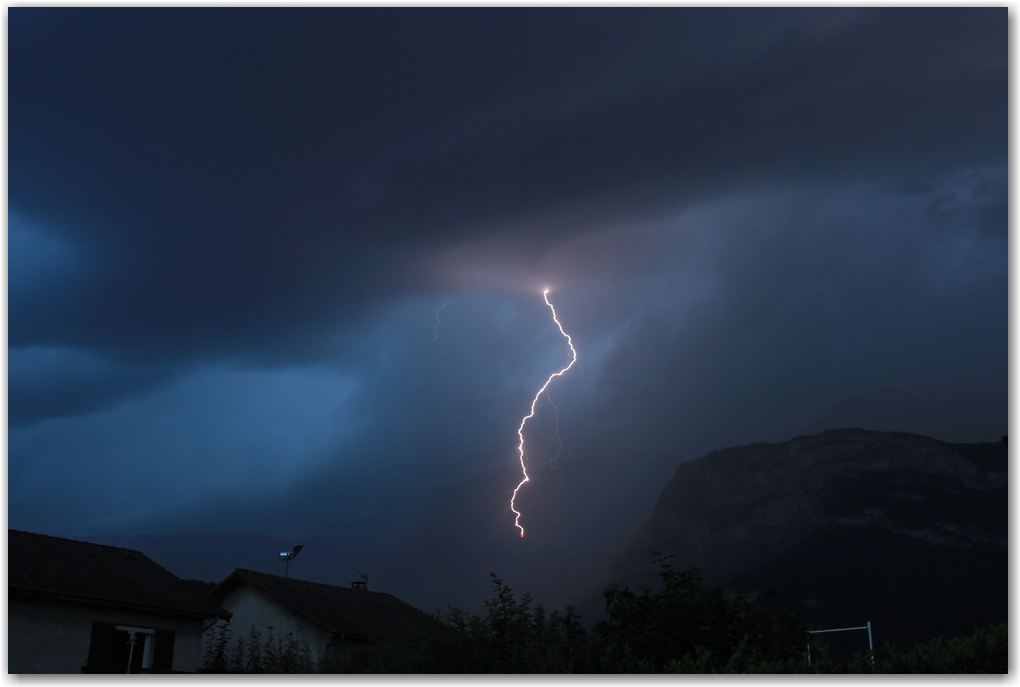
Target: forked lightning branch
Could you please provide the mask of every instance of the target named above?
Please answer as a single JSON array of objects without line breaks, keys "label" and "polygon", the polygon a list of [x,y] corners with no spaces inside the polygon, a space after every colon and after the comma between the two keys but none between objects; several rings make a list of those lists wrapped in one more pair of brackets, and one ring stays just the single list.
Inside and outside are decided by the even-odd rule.
[{"label": "forked lightning branch", "polygon": [[524,484],[530,481],[527,471],[524,446],[525,441],[523,432],[526,422],[535,415],[537,402],[553,380],[561,376],[573,366],[577,359],[577,354],[572,343],[572,339],[564,330],[558,319],[553,305],[548,298],[549,288],[543,290],[543,298],[551,311],[553,320],[558,327],[560,332],[566,339],[571,352],[571,360],[564,368],[550,375],[534,397],[531,404],[529,413],[523,417],[518,429],[519,443],[518,448],[520,464],[522,469],[523,478],[514,490],[510,503],[510,509],[515,513],[515,525],[520,532],[520,537],[524,536],[525,532],[520,523],[521,513],[515,509],[515,500],[519,491]]}]

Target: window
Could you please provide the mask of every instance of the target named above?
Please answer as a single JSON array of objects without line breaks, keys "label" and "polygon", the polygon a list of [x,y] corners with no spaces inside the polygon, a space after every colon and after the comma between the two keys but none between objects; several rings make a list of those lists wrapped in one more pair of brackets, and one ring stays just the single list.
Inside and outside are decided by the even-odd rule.
[{"label": "window", "polygon": [[140,672],[140,669],[151,669],[154,645],[154,629],[117,625],[115,629],[117,639],[122,639],[125,634],[127,635],[127,644],[129,648],[129,660],[132,670],[129,672]]},{"label": "window", "polygon": [[83,672],[96,673],[112,673],[171,672],[175,635],[174,631],[98,622],[94,622],[87,665],[83,668]]}]

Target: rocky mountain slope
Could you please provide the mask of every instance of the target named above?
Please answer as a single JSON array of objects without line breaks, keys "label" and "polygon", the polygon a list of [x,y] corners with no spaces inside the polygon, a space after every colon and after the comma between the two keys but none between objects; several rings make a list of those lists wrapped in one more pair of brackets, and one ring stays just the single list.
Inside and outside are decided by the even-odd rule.
[{"label": "rocky mountain slope", "polygon": [[[776,589],[785,605],[798,607],[814,629],[873,624],[876,646],[886,639],[904,645],[943,635],[968,634],[975,626],[1007,620],[1007,456],[1005,443],[950,444],[915,434],[838,429],[775,444],[761,443],[715,451],[679,466],[660,497],[649,520],[615,564],[612,580],[620,584],[655,586],[654,552],[674,554],[677,567],[698,566],[708,579],[753,597],[768,586]],[[867,647],[867,636],[825,635],[835,646],[850,641],[857,650]]]}]

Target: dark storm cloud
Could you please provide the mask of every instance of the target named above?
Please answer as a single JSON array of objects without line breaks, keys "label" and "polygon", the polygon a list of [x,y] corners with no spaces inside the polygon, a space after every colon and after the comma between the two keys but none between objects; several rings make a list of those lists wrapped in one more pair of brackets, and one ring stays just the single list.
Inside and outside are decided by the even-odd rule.
[{"label": "dark storm cloud", "polygon": [[[547,256],[549,270],[585,243],[584,261],[614,267],[582,274],[554,295],[560,314],[581,355],[581,368],[553,386],[565,460],[612,454],[605,485],[621,498],[626,477],[662,453],[689,458],[721,445],[783,438],[829,426],[826,421],[920,432],[959,442],[993,439],[1005,423],[1005,230],[985,224],[1003,193],[1004,167],[963,172],[936,186],[906,194],[894,184],[872,182],[833,189],[789,186],[725,196],[683,207],[658,219],[608,227]],[[344,358],[364,382],[338,415],[348,426],[332,458],[312,460],[257,505],[236,511],[206,502],[186,520],[242,530],[256,522],[281,536],[333,522],[400,511],[408,518],[427,511],[435,485],[512,461],[516,422],[547,373],[563,362],[566,352],[535,293],[500,297],[489,290],[493,274],[470,272],[461,286],[479,295],[451,298],[435,330],[434,310],[446,302],[410,303],[384,313]],[[532,460],[545,462],[556,452],[548,408],[532,427]],[[954,205],[967,216],[955,229],[932,227],[932,204]],[[499,285],[526,280],[519,274],[494,275]],[[279,454],[264,464],[286,466],[291,457]],[[233,478],[248,484],[240,461]],[[310,402],[302,412],[320,414]],[[853,410],[866,398],[866,413]]]},{"label": "dark storm cloud", "polygon": [[[45,10],[14,8],[9,28],[10,494],[12,525],[91,532],[199,527],[284,534],[389,510],[414,518],[432,487],[513,461],[516,425],[537,387],[566,354],[539,294],[547,284],[581,354],[581,367],[554,387],[565,460],[618,455],[602,476],[609,490],[662,454],[683,458],[733,443],[788,438],[828,419],[979,441],[1004,432],[1006,347],[1006,10],[848,10],[642,9]],[[549,460],[555,443],[547,413],[536,419],[536,460]],[[861,399],[886,411],[861,421]]]},{"label": "dark storm cloud", "polygon": [[89,351],[62,346],[56,347],[38,347],[10,348],[8,355],[8,393],[9,403],[8,426],[24,426],[43,418],[73,415],[96,410],[115,404],[167,378],[171,372],[158,367],[132,366],[122,364]]},{"label": "dark storm cloud", "polygon": [[[657,205],[764,176],[843,180],[895,162],[920,175],[943,169],[963,153],[985,163],[1002,149],[1005,129],[1004,25],[992,11],[637,11],[477,10],[223,11],[186,10],[19,11],[12,13],[10,95],[11,206],[40,221],[59,223],[107,261],[100,273],[85,276],[62,296],[40,302],[11,289],[12,346],[56,340],[147,358],[186,358],[205,353],[265,357],[321,355],[324,331],[387,298],[425,285],[395,257],[471,237],[500,220],[606,194],[636,198],[616,212]],[[541,249],[579,226],[540,235],[504,226],[503,230]]]},{"label": "dark storm cloud", "polygon": [[[949,422],[904,422],[916,409],[904,406],[886,414],[881,428],[922,432],[957,441],[988,440],[1005,424],[1006,225],[989,226],[979,220],[1005,196],[1005,167],[970,173],[968,186],[991,183],[998,191],[970,208],[974,223],[948,233],[935,232],[927,216],[932,200],[962,181],[957,177],[930,193],[902,195],[876,184],[832,190],[792,189],[741,198],[725,198],[698,213],[700,232],[725,232],[725,241],[704,237],[696,258],[705,286],[701,299],[685,312],[674,305],[646,309],[608,367],[606,383],[617,398],[609,407],[629,422],[649,429],[648,446],[674,444],[693,457],[718,445],[782,439],[808,430],[839,401],[890,385],[920,401],[938,399]],[[692,288],[675,279],[677,293]],[[862,422],[842,416],[842,423]]]},{"label": "dark storm cloud", "polygon": [[195,368],[173,382],[92,414],[51,419],[9,432],[11,490],[12,526],[20,520],[51,531],[72,531],[76,534],[129,530],[143,523],[164,522],[212,502],[220,505],[258,499],[286,489],[315,462],[335,459],[344,436],[352,431],[345,412],[358,380],[318,368],[281,369],[268,373],[219,366]]}]

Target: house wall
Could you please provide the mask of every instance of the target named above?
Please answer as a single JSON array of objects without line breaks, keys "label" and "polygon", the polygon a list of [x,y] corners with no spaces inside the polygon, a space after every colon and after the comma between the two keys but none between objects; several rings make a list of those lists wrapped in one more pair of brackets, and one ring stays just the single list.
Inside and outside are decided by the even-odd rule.
[{"label": "house wall", "polygon": [[194,672],[202,665],[202,628],[209,620],[131,610],[108,606],[25,598],[8,594],[8,672],[16,674],[33,673],[81,673],[81,668],[87,664],[93,621],[108,622],[117,624],[173,630],[175,634],[173,670]]},{"label": "house wall", "polygon": [[[242,582],[232,589],[218,602],[221,607],[231,612],[229,652],[236,646],[239,636],[248,644],[250,628],[254,626],[261,634],[260,642],[264,646],[267,639],[269,627],[273,628],[273,638],[285,641],[287,633],[291,633],[295,640],[308,642],[313,662],[317,662],[331,641],[330,636],[322,629],[296,614],[283,604],[246,583]],[[204,646],[208,647],[215,639],[216,627],[205,633],[203,638]]]}]

